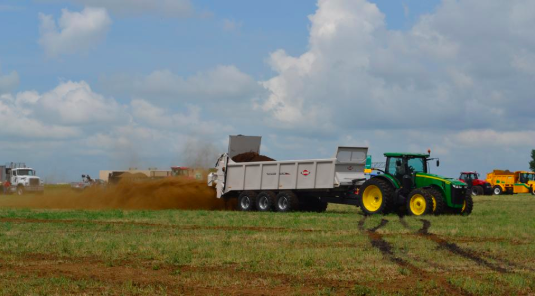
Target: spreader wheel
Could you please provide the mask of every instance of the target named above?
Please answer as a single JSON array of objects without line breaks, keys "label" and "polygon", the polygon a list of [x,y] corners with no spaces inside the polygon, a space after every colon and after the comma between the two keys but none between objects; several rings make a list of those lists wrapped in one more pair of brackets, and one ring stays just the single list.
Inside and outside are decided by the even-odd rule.
[{"label": "spreader wheel", "polygon": [[299,203],[298,197],[292,192],[290,191],[283,191],[278,194],[276,198],[276,202],[275,207],[276,211],[281,212],[290,212],[298,209]]},{"label": "spreader wheel", "polygon": [[502,194],[502,190],[500,186],[496,185],[493,189],[493,193],[494,195],[498,195]]},{"label": "spreader wheel", "polygon": [[253,191],[244,191],[239,195],[238,200],[238,206],[239,210],[244,211],[252,211],[256,210],[256,202],[257,194]]},{"label": "spreader wheel", "polygon": [[264,191],[259,194],[258,195],[256,199],[256,207],[258,211],[265,212],[272,211],[274,207],[274,205],[276,201],[276,195],[274,192],[270,191]]}]

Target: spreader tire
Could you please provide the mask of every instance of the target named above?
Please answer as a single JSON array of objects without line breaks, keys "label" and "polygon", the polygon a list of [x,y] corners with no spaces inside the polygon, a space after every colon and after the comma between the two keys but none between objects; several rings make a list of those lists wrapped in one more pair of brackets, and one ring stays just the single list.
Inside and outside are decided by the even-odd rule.
[{"label": "spreader tire", "polygon": [[298,210],[299,202],[298,198],[293,192],[289,191],[284,191],[279,193],[276,197],[276,199],[275,208],[277,212],[289,212],[293,211]]},{"label": "spreader tire", "polygon": [[256,198],[256,207],[258,211],[263,212],[268,212],[273,210],[274,209],[274,205],[276,201],[276,195],[274,192],[270,191],[262,191]]},{"label": "spreader tire", "polygon": [[359,191],[359,196],[358,200],[360,208],[361,208],[365,215],[369,215],[387,213],[392,209],[393,197],[393,189],[391,185],[387,182],[379,178],[375,177],[375,178],[370,179],[363,184]]},{"label": "spreader tire", "polygon": [[406,203],[407,211],[408,215],[419,216],[425,215],[433,213],[433,197],[427,190],[419,188],[421,189],[415,189],[411,191],[407,199],[407,205]]},{"label": "spreader tire", "polygon": [[495,185],[493,189],[493,193],[494,195],[498,195],[502,194],[502,190],[500,186],[496,185],[496,187]]},{"label": "spreader tire", "polygon": [[438,215],[443,214],[446,206],[445,203],[443,195],[438,189],[434,188],[430,188],[426,191],[432,196],[433,204],[433,211],[432,211],[434,215]]},{"label": "spreader tire", "polygon": [[257,194],[253,191],[244,191],[239,195],[238,200],[238,206],[239,210],[244,211],[252,211],[256,210],[256,202]]}]

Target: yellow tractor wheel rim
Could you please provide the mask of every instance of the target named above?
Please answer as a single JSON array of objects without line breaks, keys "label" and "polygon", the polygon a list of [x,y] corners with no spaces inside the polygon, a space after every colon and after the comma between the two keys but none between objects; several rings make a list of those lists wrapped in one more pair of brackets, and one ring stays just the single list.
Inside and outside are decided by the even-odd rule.
[{"label": "yellow tractor wheel rim", "polygon": [[410,209],[413,214],[418,216],[424,214],[427,206],[424,196],[420,194],[416,194],[411,197],[410,204]]},{"label": "yellow tractor wheel rim", "polygon": [[464,212],[466,208],[466,201],[463,202],[462,212]]},{"label": "yellow tractor wheel rim", "polygon": [[436,204],[437,206],[436,200],[434,196],[432,196],[433,206],[433,213],[436,209]]},{"label": "yellow tractor wheel rim", "polygon": [[374,185],[369,185],[364,191],[362,197],[363,205],[368,211],[373,212],[378,211],[381,206],[383,202],[383,196],[381,191],[378,186]]}]

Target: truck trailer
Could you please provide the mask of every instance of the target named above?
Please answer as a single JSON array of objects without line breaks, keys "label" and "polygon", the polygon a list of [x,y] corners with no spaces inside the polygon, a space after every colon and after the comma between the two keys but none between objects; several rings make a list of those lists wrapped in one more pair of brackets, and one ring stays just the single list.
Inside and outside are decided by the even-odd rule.
[{"label": "truck trailer", "polygon": [[208,186],[215,186],[218,198],[238,198],[238,208],[243,211],[272,211],[286,212],[299,209],[320,212],[325,211],[328,203],[358,205],[357,189],[366,179],[364,172],[368,148],[362,147],[342,146],[338,147],[333,158],[279,161],[270,161],[239,163],[232,161],[233,157],[242,153],[253,152],[260,154],[261,137],[247,136],[230,136],[228,152],[218,158],[216,166],[217,171],[209,174],[208,179]]}]

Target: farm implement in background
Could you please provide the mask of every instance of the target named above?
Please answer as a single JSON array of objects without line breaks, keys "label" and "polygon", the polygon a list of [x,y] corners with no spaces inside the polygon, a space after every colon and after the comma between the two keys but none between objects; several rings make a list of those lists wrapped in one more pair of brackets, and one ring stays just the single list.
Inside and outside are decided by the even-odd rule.
[{"label": "farm implement in background", "polygon": [[520,171],[512,172],[508,170],[495,170],[487,175],[487,180],[491,185],[493,189],[493,193],[496,195],[505,194],[530,193],[535,195],[535,172]]}]

